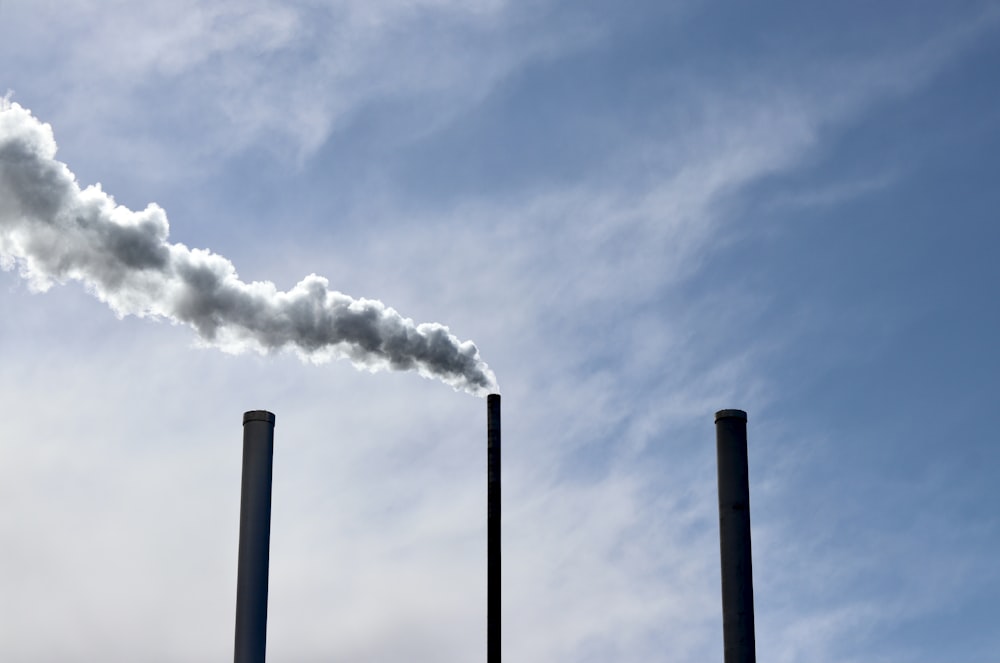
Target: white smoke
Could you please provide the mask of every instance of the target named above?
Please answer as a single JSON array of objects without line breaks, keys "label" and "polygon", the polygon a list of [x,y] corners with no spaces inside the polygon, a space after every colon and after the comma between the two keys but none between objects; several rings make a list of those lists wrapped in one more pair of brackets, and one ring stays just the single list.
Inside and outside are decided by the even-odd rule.
[{"label": "white smoke", "polygon": [[119,315],[149,316],[191,325],[204,341],[227,351],[294,349],[303,359],[318,362],[347,357],[358,367],[370,370],[413,370],[479,396],[497,389],[495,378],[472,342],[460,340],[438,323],[415,324],[378,300],[356,299],[330,289],[327,279],[311,273],[286,293],[270,282],[242,282],[230,260],[211,252],[168,242],[168,220],[163,210],[153,203],[138,213],[117,204],[98,184],[81,189],[67,165],[54,159],[57,148],[51,128],[18,104],[0,97],[0,266],[8,270],[17,267],[35,290],[45,291],[55,283],[77,280]]}]

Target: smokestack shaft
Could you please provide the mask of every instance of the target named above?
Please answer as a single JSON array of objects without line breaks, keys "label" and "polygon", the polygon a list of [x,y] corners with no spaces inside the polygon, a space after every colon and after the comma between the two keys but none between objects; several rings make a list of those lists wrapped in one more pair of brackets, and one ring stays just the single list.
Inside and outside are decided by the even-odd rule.
[{"label": "smokestack shaft", "polygon": [[265,662],[271,499],[273,447],[275,415],[266,411],[249,411],[244,414],[243,457],[235,640],[234,663],[261,663]]},{"label": "smokestack shaft", "polygon": [[720,410],[716,415],[719,511],[724,643],[724,663],[755,663],[755,647],[749,497],[747,434],[747,413],[741,410]]},{"label": "smokestack shaft", "polygon": [[488,416],[488,540],[487,643],[487,663],[501,663],[501,545],[501,517],[500,513],[501,497],[501,426],[500,421],[501,403],[500,394],[491,394],[487,396]]}]

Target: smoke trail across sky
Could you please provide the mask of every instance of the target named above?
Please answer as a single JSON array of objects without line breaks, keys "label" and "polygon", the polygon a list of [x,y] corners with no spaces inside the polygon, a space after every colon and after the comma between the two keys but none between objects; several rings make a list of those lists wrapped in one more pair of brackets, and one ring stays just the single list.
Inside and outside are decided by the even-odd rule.
[{"label": "smoke trail across sky", "polygon": [[329,289],[327,280],[312,273],[288,291],[279,291],[272,282],[242,282],[230,260],[211,252],[167,241],[169,228],[165,212],[154,203],[137,212],[119,205],[97,185],[81,189],[67,165],[54,159],[57,149],[51,127],[35,118],[28,109],[0,97],[0,264],[6,269],[17,267],[35,290],[45,291],[55,283],[77,280],[120,315],[152,316],[191,325],[206,342],[228,351],[293,349],[303,358],[317,363],[347,357],[357,366],[369,370],[413,370],[479,396],[496,389],[495,378],[471,341],[461,341],[438,323],[415,324],[378,300],[356,299]]}]

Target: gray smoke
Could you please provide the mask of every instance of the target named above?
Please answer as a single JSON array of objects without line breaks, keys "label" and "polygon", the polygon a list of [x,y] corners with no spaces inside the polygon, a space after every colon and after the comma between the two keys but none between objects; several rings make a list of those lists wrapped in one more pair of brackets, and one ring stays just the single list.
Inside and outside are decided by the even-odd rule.
[{"label": "gray smoke", "polygon": [[461,341],[438,323],[415,324],[378,300],[356,299],[330,289],[327,280],[312,273],[287,292],[279,291],[272,282],[242,282],[230,261],[215,253],[168,242],[168,220],[163,210],[153,203],[138,213],[116,204],[98,185],[81,189],[67,165],[54,159],[57,147],[50,126],[37,120],[29,110],[0,97],[0,266],[8,270],[17,267],[35,290],[45,291],[55,283],[77,280],[119,315],[149,316],[188,324],[207,342],[228,351],[293,349],[303,358],[316,363],[345,357],[366,370],[413,370],[479,396],[497,389],[495,378],[471,341]]}]

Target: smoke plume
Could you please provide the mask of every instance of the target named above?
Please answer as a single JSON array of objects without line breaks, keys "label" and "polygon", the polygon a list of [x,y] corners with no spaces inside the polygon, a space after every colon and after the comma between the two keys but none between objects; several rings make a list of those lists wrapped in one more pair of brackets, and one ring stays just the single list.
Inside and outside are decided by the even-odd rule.
[{"label": "smoke plume", "polygon": [[357,367],[372,370],[413,370],[479,396],[496,389],[495,378],[471,341],[461,341],[438,323],[415,324],[378,300],[356,299],[330,289],[327,280],[312,273],[288,291],[279,291],[272,282],[242,282],[230,260],[211,252],[168,242],[168,218],[155,203],[138,212],[119,205],[97,185],[81,189],[67,165],[54,159],[57,150],[51,127],[37,120],[29,110],[0,97],[0,266],[8,270],[16,267],[34,290],[45,291],[54,284],[76,279],[118,315],[147,316],[191,325],[205,342],[232,353],[252,349],[263,352],[290,349],[313,363],[348,357]]}]

